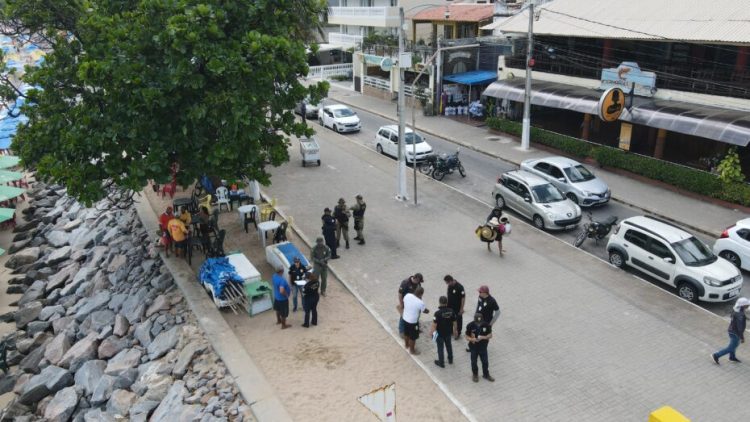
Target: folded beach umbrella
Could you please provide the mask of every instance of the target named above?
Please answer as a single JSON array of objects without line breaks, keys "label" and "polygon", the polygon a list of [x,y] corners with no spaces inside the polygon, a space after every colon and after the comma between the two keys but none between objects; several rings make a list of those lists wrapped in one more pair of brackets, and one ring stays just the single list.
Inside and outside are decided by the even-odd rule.
[{"label": "folded beach umbrella", "polygon": [[10,220],[14,217],[15,209],[11,208],[0,208],[0,223]]},{"label": "folded beach umbrella", "polygon": [[20,158],[16,156],[15,156],[4,155],[0,156],[0,169],[3,169],[17,166],[20,162]]},{"label": "folded beach umbrella", "polygon": [[25,193],[24,189],[8,186],[0,186],[0,202],[9,200],[19,196]]},{"label": "folded beach umbrella", "polygon": [[21,179],[24,177],[23,173],[12,171],[4,170],[0,170],[0,184],[7,184],[7,183],[16,181]]}]

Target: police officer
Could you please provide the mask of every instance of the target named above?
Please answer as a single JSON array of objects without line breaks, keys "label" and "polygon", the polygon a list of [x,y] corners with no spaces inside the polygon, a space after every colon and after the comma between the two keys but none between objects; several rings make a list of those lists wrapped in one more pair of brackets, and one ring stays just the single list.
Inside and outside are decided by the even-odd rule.
[{"label": "police officer", "polygon": [[289,283],[292,290],[292,294],[293,312],[296,312],[298,307],[298,296],[300,292],[300,288],[296,281],[304,280],[307,269],[302,265],[299,257],[295,257],[291,266],[288,271],[289,279]]},{"label": "police officer", "polygon": [[455,328],[455,340],[458,340],[463,329],[463,318],[465,299],[465,289],[461,284],[450,275],[445,275],[444,280],[447,286],[447,300],[448,308],[452,309],[455,316],[456,327]]},{"label": "police officer", "polygon": [[488,364],[488,359],[487,346],[489,341],[492,337],[492,330],[491,325],[487,323],[483,320],[482,313],[477,312],[474,316],[474,320],[467,325],[465,335],[468,342],[471,353],[471,358],[472,380],[478,383],[478,371],[477,358],[481,359],[483,374],[483,378],[491,382],[495,380],[489,373]]},{"label": "police officer", "polygon": [[[494,297],[490,296],[490,291],[488,286],[482,285],[478,290],[479,295],[476,309],[476,313],[482,313],[483,321],[492,327],[499,317],[501,312],[498,304]],[[470,347],[465,350],[471,353],[471,349]]]},{"label": "police officer", "polygon": [[337,223],[336,230],[336,237],[337,245],[341,246],[340,245],[340,241],[342,233],[345,240],[345,245],[346,249],[350,249],[348,232],[349,224],[349,218],[351,214],[349,210],[346,206],[344,198],[340,198],[337,205],[334,210],[334,217]]},{"label": "police officer", "polygon": [[435,338],[437,346],[438,359],[433,362],[441,368],[445,368],[444,353],[444,346],[447,353],[448,364],[453,364],[453,354],[451,340],[454,330],[454,323],[456,320],[456,316],[454,312],[448,305],[448,298],[442,295],[439,299],[439,308],[434,314],[432,327],[430,333],[431,335],[438,334]]},{"label": "police officer", "polygon": [[[319,299],[319,295],[318,291],[320,286],[317,274],[312,273],[308,273],[307,278],[307,283],[304,285],[303,290],[302,305],[305,313],[303,327],[308,328],[310,323],[315,326],[317,326],[317,306]],[[312,321],[309,320],[312,313]]]},{"label": "police officer", "polygon": [[313,271],[318,276],[321,283],[321,295],[325,297],[326,296],[328,261],[331,256],[330,248],[324,244],[324,240],[321,236],[316,239],[316,244],[312,249],[311,254],[311,258],[313,262]]},{"label": "police officer", "polygon": [[336,226],[336,220],[331,214],[331,209],[326,207],[324,210],[324,215],[320,218],[322,218],[322,233],[325,239],[326,245],[330,248],[331,252],[331,259],[337,259],[340,257],[337,255]]},{"label": "police officer", "polygon": [[358,244],[363,245],[365,244],[365,241],[363,233],[364,221],[364,216],[366,208],[366,203],[365,203],[361,194],[356,195],[356,203],[351,208],[354,220],[354,228],[357,234],[357,236],[353,239],[359,241]]}]

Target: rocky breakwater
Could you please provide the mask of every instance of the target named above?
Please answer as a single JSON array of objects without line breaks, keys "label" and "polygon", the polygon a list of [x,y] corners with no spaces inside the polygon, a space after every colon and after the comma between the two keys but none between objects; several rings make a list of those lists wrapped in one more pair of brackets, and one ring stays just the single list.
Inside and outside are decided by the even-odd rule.
[{"label": "rocky breakwater", "polygon": [[38,186],[30,193],[31,201],[25,212],[27,222],[17,225],[6,266],[14,270],[7,292],[21,295],[17,302],[18,310],[2,317],[15,324],[17,330],[1,338],[7,349],[7,361],[12,369],[0,379],[0,393],[14,392],[16,396],[3,411],[0,420],[100,421],[123,420],[179,421],[250,420],[252,416],[223,364],[211,348],[170,275],[153,249],[134,209],[114,209],[86,208],[71,198],[59,186]]}]

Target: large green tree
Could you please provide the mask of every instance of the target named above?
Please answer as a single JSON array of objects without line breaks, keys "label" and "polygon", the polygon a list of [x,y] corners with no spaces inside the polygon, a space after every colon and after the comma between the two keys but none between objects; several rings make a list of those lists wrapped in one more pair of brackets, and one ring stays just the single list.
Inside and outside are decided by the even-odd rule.
[{"label": "large green tree", "polygon": [[[113,194],[141,190],[150,179],[167,182],[173,161],[178,164],[177,182],[186,187],[203,173],[231,179],[241,175],[269,184],[268,165],[277,166],[288,160],[287,146],[291,135],[309,134],[312,130],[295,121],[291,108],[308,94],[316,99],[322,96],[328,84],[322,83],[305,88],[298,79],[307,73],[305,40],[317,26],[319,13],[326,4],[311,0],[0,0],[0,25],[6,34],[33,38],[48,50],[43,65],[24,74],[23,81],[35,87],[28,92],[24,112],[30,118],[27,126],[19,128],[12,146],[26,166],[35,167],[39,176],[66,186],[70,194],[88,203]],[[18,91],[5,87],[0,94],[13,97]]]}]

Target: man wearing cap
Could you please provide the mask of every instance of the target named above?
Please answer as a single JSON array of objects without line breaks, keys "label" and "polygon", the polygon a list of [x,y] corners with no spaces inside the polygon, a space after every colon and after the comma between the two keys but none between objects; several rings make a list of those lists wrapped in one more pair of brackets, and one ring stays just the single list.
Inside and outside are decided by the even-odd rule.
[{"label": "man wearing cap", "polygon": [[492,330],[491,325],[484,321],[482,313],[478,312],[474,316],[474,320],[467,325],[465,335],[468,342],[471,355],[472,380],[478,383],[478,371],[477,358],[480,358],[482,364],[483,378],[494,383],[494,378],[489,374],[487,346],[489,341],[492,337]]},{"label": "man wearing cap", "polygon": [[363,245],[365,244],[365,241],[363,233],[364,221],[364,216],[366,208],[366,203],[365,203],[361,194],[356,195],[356,203],[350,208],[354,219],[354,229],[358,235],[353,239],[359,241],[358,244]]},{"label": "man wearing cap", "polygon": [[331,214],[331,209],[326,207],[324,210],[324,215],[321,217],[323,225],[322,226],[322,233],[325,240],[326,245],[330,248],[331,254],[330,259],[338,259],[339,257],[337,254],[337,244],[335,230],[336,232],[336,220]]},{"label": "man wearing cap", "polygon": [[463,320],[462,316],[464,312],[465,296],[465,290],[463,286],[450,275],[445,275],[444,280],[447,286],[447,294],[448,308],[450,308],[455,316],[455,328],[453,331],[455,334],[455,340],[458,340],[463,330]]},{"label": "man wearing cap", "polygon": [[295,257],[292,265],[289,269],[288,273],[289,277],[289,283],[291,286],[292,292],[293,308],[292,312],[296,312],[298,307],[298,297],[300,289],[299,284],[298,286],[297,281],[304,280],[307,269],[301,265],[301,261],[299,257]]},{"label": "man wearing cap", "polygon": [[[400,315],[402,315],[404,308],[404,297],[410,293],[414,293],[424,280],[421,273],[417,273],[401,282],[398,292],[398,302],[397,309]],[[403,337],[404,335],[405,327],[403,318],[400,318],[399,323],[399,334]]]},{"label": "man wearing cap", "polygon": [[746,317],[745,312],[750,306],[750,300],[744,297],[740,297],[736,302],[733,308],[733,311],[728,329],[729,345],[723,349],[711,355],[714,362],[719,366],[719,358],[729,353],[729,361],[736,363],[742,363],[735,355],[736,350],[740,343],[745,343],[744,332],[746,328]]},{"label": "man wearing cap", "polygon": [[331,257],[331,251],[329,247],[324,244],[324,240],[321,236],[316,239],[316,244],[311,251],[311,257],[313,264],[313,270],[316,275],[318,275],[320,282],[320,294],[325,297],[326,296],[328,261]]},{"label": "man wearing cap", "polygon": [[334,217],[337,223],[336,228],[336,236],[337,246],[340,246],[340,241],[342,233],[345,240],[345,245],[346,249],[350,249],[348,231],[349,218],[351,214],[349,210],[346,206],[344,198],[340,198],[337,205],[334,210]]},{"label": "man wearing cap", "polygon": [[[476,309],[476,313],[481,313],[484,322],[491,326],[493,325],[499,317],[501,312],[498,304],[494,298],[490,295],[489,286],[483,285],[478,289],[479,295]],[[470,347],[465,350],[469,353],[471,351]]]},{"label": "man wearing cap", "polygon": [[272,278],[273,284],[274,303],[273,305],[277,318],[277,324],[281,324],[281,329],[286,329],[292,326],[285,323],[289,313],[289,302],[288,298],[290,293],[290,287],[283,275],[284,271],[283,267],[278,267]]},{"label": "man wearing cap", "polygon": [[[313,326],[317,326],[318,321],[317,318],[317,306],[319,299],[319,293],[318,293],[320,284],[317,275],[313,273],[307,273],[307,281],[303,288],[303,293],[302,301],[304,312],[304,320],[303,327],[308,328],[311,322]],[[310,316],[312,316],[312,320],[310,320]]]}]

